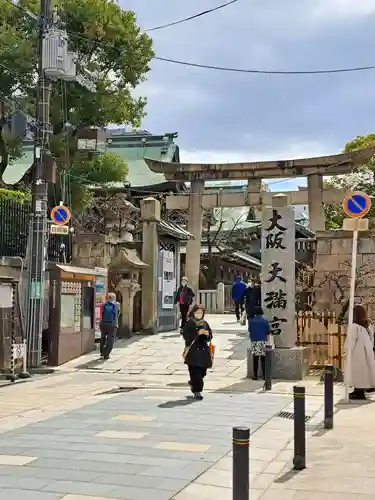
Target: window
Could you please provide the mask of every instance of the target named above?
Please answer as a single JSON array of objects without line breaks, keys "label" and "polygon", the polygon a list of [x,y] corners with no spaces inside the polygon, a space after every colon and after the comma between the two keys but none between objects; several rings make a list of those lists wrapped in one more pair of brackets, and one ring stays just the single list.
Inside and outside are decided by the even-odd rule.
[{"label": "window", "polygon": [[94,288],[92,287],[84,286],[83,291],[83,329],[94,329]]}]

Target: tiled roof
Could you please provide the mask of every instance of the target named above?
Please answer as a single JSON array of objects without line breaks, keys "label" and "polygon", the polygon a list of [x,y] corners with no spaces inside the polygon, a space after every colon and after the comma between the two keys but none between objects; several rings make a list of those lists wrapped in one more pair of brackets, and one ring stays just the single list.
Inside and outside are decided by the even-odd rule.
[{"label": "tiled roof", "polygon": [[173,236],[177,239],[185,241],[192,239],[194,239],[193,235],[181,227],[175,224],[168,222],[164,221],[160,221],[158,224],[158,228],[159,232]]},{"label": "tiled roof", "polygon": [[25,141],[25,145],[23,151],[23,156],[16,161],[10,165],[8,165],[3,174],[2,178],[5,183],[9,185],[15,184],[21,180],[27,171],[33,163],[34,159],[34,150],[32,141]]},{"label": "tiled roof", "polygon": [[214,217],[216,221],[215,225],[210,228],[212,232],[214,232],[220,229],[220,231],[230,231],[236,229],[238,230],[243,229],[248,229],[258,225],[252,221],[248,221],[249,206],[245,207],[217,208],[213,210],[214,214]]},{"label": "tiled roof", "polygon": [[[150,186],[160,184],[167,182],[163,174],[153,173],[142,158],[147,157],[163,161],[178,161],[179,150],[177,144],[173,141],[177,134],[152,135],[145,131],[138,133],[124,133],[122,136],[117,133],[109,138],[107,142],[107,150],[114,153],[123,159],[128,162],[128,171],[127,182],[133,187],[139,187]],[[118,186],[121,187],[121,182]]]},{"label": "tiled roof", "polygon": [[[142,187],[151,186],[167,182],[163,174],[153,173],[142,159],[146,156],[156,160],[169,161],[179,161],[179,149],[174,140],[178,134],[153,135],[145,131],[136,133],[126,132],[121,133],[121,129],[114,131],[108,131],[109,135],[107,142],[107,151],[114,153],[127,162],[128,166],[128,175],[126,181],[133,187]],[[13,184],[20,180],[33,163],[33,145],[32,141],[25,141],[24,152],[23,157],[18,160],[12,165],[8,166],[3,176],[4,183]],[[123,187],[123,183],[111,183],[111,187]]]},{"label": "tiled roof", "polygon": [[[240,251],[234,251],[231,256],[251,264],[255,267],[260,268],[261,264],[260,260],[256,257],[252,256]],[[213,254],[217,254],[225,251],[229,249],[224,246],[216,246],[210,250]],[[203,254],[209,254],[208,246],[201,246],[200,253]],[[186,246],[180,248],[180,254],[186,254]]]}]

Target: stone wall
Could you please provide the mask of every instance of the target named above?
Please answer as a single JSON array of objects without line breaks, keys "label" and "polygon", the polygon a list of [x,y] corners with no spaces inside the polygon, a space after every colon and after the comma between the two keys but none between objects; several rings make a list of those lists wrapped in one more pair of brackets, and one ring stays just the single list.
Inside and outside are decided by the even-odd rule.
[{"label": "stone wall", "polygon": [[90,234],[80,234],[74,236],[72,262],[75,265],[85,267],[100,267],[107,268],[109,265],[113,257],[116,250],[116,245],[111,243],[106,236],[89,233]]},{"label": "stone wall", "polygon": [[[345,231],[323,231],[317,233],[317,244],[314,283],[314,308],[318,310],[326,310],[335,311],[337,315],[342,311],[344,304],[348,301],[350,281],[352,249],[352,233]],[[355,297],[357,303],[363,303],[368,310],[370,317],[375,318],[375,232],[373,228],[366,232],[359,233],[357,264],[357,279]]]}]

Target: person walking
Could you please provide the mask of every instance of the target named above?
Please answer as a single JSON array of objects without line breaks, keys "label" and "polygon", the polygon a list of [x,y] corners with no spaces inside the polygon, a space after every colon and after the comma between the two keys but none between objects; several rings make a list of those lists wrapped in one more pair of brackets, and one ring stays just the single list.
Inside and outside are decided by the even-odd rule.
[{"label": "person walking", "polygon": [[102,309],[102,316],[100,324],[101,337],[100,342],[100,354],[105,360],[109,359],[113,347],[117,332],[119,324],[120,307],[118,302],[116,300],[116,293],[108,293],[108,300],[103,304]]},{"label": "person walking", "polygon": [[175,304],[178,304],[179,306],[181,318],[181,323],[180,327],[181,329],[181,333],[186,323],[187,319],[188,312],[191,305],[192,305],[195,294],[192,288],[188,285],[188,281],[187,277],[182,277],[181,283],[177,291],[175,299]]},{"label": "person walking", "polygon": [[235,280],[232,287],[232,300],[235,306],[235,313],[237,321],[240,321],[242,314],[244,310],[243,302],[244,304],[244,295],[248,285],[243,281],[241,276],[236,276]]},{"label": "person walking", "polygon": [[265,379],[265,362],[266,344],[271,341],[271,334],[269,322],[263,317],[263,311],[261,307],[255,306],[252,312],[252,316],[249,320],[248,328],[250,337],[250,352],[253,357],[253,380],[258,380],[259,360],[260,358],[263,379]]},{"label": "person walking", "polygon": [[244,303],[248,319],[252,318],[254,314],[254,308],[261,307],[261,287],[259,281],[255,281],[252,286],[247,287],[244,293]]},{"label": "person walking", "polygon": [[345,361],[344,380],[346,385],[353,387],[353,391],[349,395],[349,399],[354,400],[366,400],[366,392],[374,392],[375,386],[375,371],[374,348],[374,333],[373,328],[368,319],[365,308],[361,305],[355,305],[353,309],[353,323],[348,326],[347,335],[344,347],[346,362]]},{"label": "person walking", "polygon": [[189,315],[188,320],[183,329],[183,337],[185,341],[185,349],[183,355],[185,364],[188,366],[190,378],[189,383],[190,388],[196,400],[203,400],[202,392],[204,387],[204,380],[208,368],[212,367],[212,360],[210,347],[210,343],[213,337],[211,327],[205,319],[204,321],[205,311],[202,305],[194,305]]}]

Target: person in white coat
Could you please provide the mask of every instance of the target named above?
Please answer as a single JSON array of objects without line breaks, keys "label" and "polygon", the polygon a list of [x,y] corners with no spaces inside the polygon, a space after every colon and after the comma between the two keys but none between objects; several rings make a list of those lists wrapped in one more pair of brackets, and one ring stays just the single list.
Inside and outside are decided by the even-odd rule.
[{"label": "person in white coat", "polygon": [[353,309],[353,324],[349,325],[344,348],[346,361],[345,363],[344,378],[346,384],[354,389],[349,395],[349,398],[353,400],[361,400],[366,399],[366,392],[374,392],[375,384],[375,369],[374,346],[374,330],[367,317],[366,311],[362,305],[356,305]]}]

